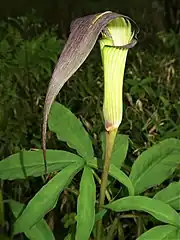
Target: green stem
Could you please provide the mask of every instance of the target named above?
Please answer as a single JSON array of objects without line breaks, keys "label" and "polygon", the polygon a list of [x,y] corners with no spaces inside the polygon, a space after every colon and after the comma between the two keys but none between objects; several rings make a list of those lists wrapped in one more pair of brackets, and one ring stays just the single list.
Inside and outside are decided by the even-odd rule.
[{"label": "green stem", "polygon": [[[94,173],[93,174],[100,185],[101,185],[101,180],[94,170],[90,170]],[[108,202],[111,202],[111,198],[110,193],[106,190],[105,194],[107,199],[108,199]]]},{"label": "green stem", "polygon": [[[101,178],[100,196],[99,203],[99,211],[101,210],[104,204],[106,189],[108,180],[108,176],[110,164],[110,161],[114,144],[115,138],[116,138],[117,130],[118,129],[114,129],[110,131],[108,131],[106,133],[106,145],[105,158],[103,170]],[[102,219],[97,222],[97,240],[101,240],[102,224]]]}]

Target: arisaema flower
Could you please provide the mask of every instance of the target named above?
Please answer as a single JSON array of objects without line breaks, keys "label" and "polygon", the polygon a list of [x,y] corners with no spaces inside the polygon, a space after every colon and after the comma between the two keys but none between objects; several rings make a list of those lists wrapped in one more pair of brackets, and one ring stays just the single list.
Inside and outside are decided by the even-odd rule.
[{"label": "arisaema flower", "polygon": [[[62,52],[54,71],[47,91],[44,108],[44,115],[42,137],[42,144],[45,160],[46,142],[46,135],[47,121],[51,106],[55,98],[67,80],[73,75],[86,59],[93,48],[97,40],[100,33],[102,33],[103,38],[100,42],[102,56],[103,60],[105,81],[104,109],[105,125],[107,130],[118,127],[122,118],[122,84],[124,72],[125,60],[126,62],[127,49],[135,45],[136,41],[137,40],[132,38],[138,33],[138,28],[135,22],[128,17],[120,14],[109,11],[106,12],[87,16],[79,18],[72,22],[70,29],[70,35]],[[135,35],[131,30],[131,23],[133,23],[135,27]]]},{"label": "arisaema flower", "polygon": [[[131,25],[129,20],[125,20],[125,19],[121,17],[113,20],[107,25],[106,31],[103,35],[103,37],[100,41],[101,52],[104,69],[104,101],[103,110],[105,122],[105,127],[107,131],[109,131],[118,128],[122,120],[123,98],[122,100],[123,90],[123,82],[124,72],[126,60],[128,49],[133,42],[131,42],[134,34],[131,30]],[[127,44],[132,43],[129,45]]]}]

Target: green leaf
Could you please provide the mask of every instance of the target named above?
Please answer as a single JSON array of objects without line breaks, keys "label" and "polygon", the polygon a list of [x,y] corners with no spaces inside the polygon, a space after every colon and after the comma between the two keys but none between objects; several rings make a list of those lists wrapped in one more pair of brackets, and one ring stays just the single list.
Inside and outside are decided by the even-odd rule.
[{"label": "green leaf", "polygon": [[80,191],[77,204],[77,221],[76,236],[76,240],[88,240],[89,238],[94,225],[95,219],[95,211],[96,191],[96,186],[94,180],[94,178],[92,172],[89,167],[85,167],[83,173],[80,184]]},{"label": "green leaf", "polygon": [[[41,150],[36,150],[38,151],[22,151],[13,155],[12,155],[5,159],[1,161],[0,162],[0,178],[3,179],[7,179],[11,180],[16,179],[23,179],[27,177],[28,176],[34,176],[34,177],[43,175],[45,170],[44,168],[44,164],[43,155]],[[58,150],[47,150],[47,173],[60,170],[69,165],[73,163],[83,163],[84,161],[82,158],[77,155],[73,154],[69,152]]]},{"label": "green leaf", "polygon": [[95,218],[95,222],[96,222],[102,219],[107,212],[109,210],[105,209],[104,209],[100,210],[100,211],[96,213]]},{"label": "green leaf", "polygon": [[104,207],[112,210],[116,212],[130,211],[130,210],[134,211],[134,210],[147,212],[160,221],[171,224],[176,226],[180,226],[180,217],[176,211],[167,204],[155,199],[151,199],[147,197],[141,196],[132,196],[128,197],[122,198],[109,204],[104,206]]},{"label": "green leaf", "polygon": [[[122,184],[128,188],[129,195],[134,195],[134,188],[130,179],[126,174],[114,165],[112,164],[110,164],[109,175],[116,179],[118,181]],[[88,161],[88,165],[93,168],[98,169],[97,161],[96,159],[92,159]]]},{"label": "green leaf", "polygon": [[137,240],[169,240],[178,240],[180,236],[180,229],[177,228],[177,227],[170,225],[165,225],[163,226],[157,226],[142,234]]},{"label": "green leaf", "polygon": [[[51,230],[48,225],[44,219],[42,219],[30,229],[24,232],[27,237],[31,240],[37,239],[40,240],[46,240],[44,239],[51,240],[55,240],[55,239]],[[9,200],[8,202],[11,209],[15,218],[19,218],[17,217],[21,214],[25,207],[25,205],[16,201],[12,200]]]},{"label": "green leaf", "polygon": [[91,141],[89,136],[87,132],[85,130],[82,124],[71,111],[62,105],[56,102],[54,103],[53,103],[49,118],[48,125],[50,130],[56,133],[57,137],[59,140],[67,142],[69,146],[77,151],[79,155],[86,159],[93,158],[94,154]]},{"label": "green leaf", "polygon": [[180,210],[180,182],[174,182],[172,183],[167,187],[163,189],[157,193],[156,194],[154,197],[154,199],[157,199],[168,204],[176,210]]},{"label": "green leaf", "polygon": [[125,173],[115,166],[116,165],[111,164],[110,167],[109,171],[109,175],[110,175],[122,184],[127,187],[128,191],[129,191],[129,195],[133,196],[134,194],[134,188],[130,179]]},{"label": "green leaf", "polygon": [[32,198],[25,209],[21,215],[17,220],[15,223],[15,233],[21,232],[22,230],[25,231],[30,228],[35,224],[41,220],[44,216],[46,214],[55,207],[56,204],[60,194],[68,185],[76,174],[80,171],[84,164],[80,163],[75,163],[70,165],[65,168],[54,177],[45,185],[41,188],[37,194]]},{"label": "green leaf", "polygon": [[148,189],[156,185],[160,184],[165,180],[170,177],[175,170],[178,164],[180,164],[180,140],[174,139],[166,139],[160,143],[155,145],[152,147],[143,152],[134,163],[130,174],[130,178],[133,184],[135,191],[136,194],[139,194]]},{"label": "green leaf", "polygon": [[[128,140],[128,136],[127,135],[119,134],[116,137],[114,147],[113,145],[113,150],[111,158],[111,164],[113,164],[117,167],[120,168],[122,165],[126,157],[128,149],[128,144],[129,144]],[[100,136],[101,140],[103,153],[103,157],[102,157],[104,160],[105,152],[105,134],[103,131]]]},{"label": "green leaf", "polygon": [[8,203],[15,218],[18,218],[21,214],[25,208],[25,204],[15,201],[11,199],[7,201],[9,202]]}]

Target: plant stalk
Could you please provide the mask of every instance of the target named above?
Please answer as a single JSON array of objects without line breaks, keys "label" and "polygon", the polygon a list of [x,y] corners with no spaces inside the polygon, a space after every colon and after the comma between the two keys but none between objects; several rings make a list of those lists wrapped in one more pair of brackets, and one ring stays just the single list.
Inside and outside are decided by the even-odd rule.
[{"label": "plant stalk", "polygon": [[[108,180],[108,175],[110,166],[110,162],[113,148],[117,132],[118,129],[117,128],[109,131],[106,131],[106,145],[105,158],[104,163],[103,170],[101,178],[100,196],[99,201],[99,211],[101,210],[104,204],[105,198],[106,189]],[[101,240],[102,226],[102,219],[97,222],[97,240]]]},{"label": "plant stalk", "polygon": [[[101,185],[101,180],[94,170],[92,170],[93,174],[94,175],[96,180],[97,180],[100,185]],[[110,194],[106,189],[105,193],[106,199],[107,197],[108,202],[111,202],[111,198]]]}]

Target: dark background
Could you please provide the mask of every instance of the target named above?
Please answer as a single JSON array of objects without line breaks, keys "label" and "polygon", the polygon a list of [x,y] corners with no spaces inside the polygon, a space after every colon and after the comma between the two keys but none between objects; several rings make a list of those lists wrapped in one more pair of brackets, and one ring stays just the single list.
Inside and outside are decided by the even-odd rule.
[{"label": "dark background", "polygon": [[37,15],[49,22],[58,24],[61,31],[63,33],[67,32],[69,24],[72,20],[76,18],[87,14],[100,12],[108,10],[116,11],[130,16],[136,20],[143,28],[152,27],[154,32],[161,30],[173,28],[177,31],[179,30],[179,24],[180,12],[179,14],[180,2],[177,0],[156,0],[152,1],[146,0],[129,0],[123,1],[95,0],[88,1],[78,0],[75,1],[71,0],[62,1],[54,0],[39,1],[31,0],[16,0],[18,1],[7,0],[7,1],[1,1],[0,14],[1,19],[5,17],[13,17],[23,15],[31,10],[32,8],[36,10]]}]

